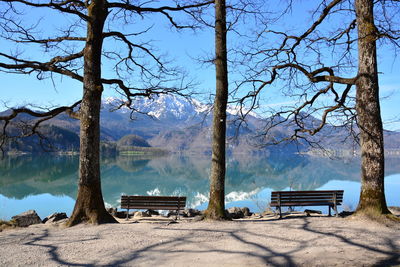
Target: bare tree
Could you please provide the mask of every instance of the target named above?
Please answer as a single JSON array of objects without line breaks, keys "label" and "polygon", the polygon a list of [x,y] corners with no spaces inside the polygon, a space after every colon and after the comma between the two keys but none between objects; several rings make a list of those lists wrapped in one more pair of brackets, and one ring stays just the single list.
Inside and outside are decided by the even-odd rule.
[{"label": "bare tree", "polygon": [[[232,1],[227,4],[225,0],[216,0],[213,19],[215,23],[210,23],[205,19],[206,15],[197,13],[194,17],[196,21],[214,29],[215,37],[215,56],[207,62],[211,62],[215,65],[216,77],[216,91],[214,99],[213,111],[212,134],[212,152],[210,178],[210,190],[209,203],[204,216],[209,219],[218,220],[228,219],[225,212],[225,187],[226,165],[226,148],[227,108],[229,95],[228,68],[227,32],[231,32],[241,37],[241,20],[243,17],[256,16],[262,15],[256,8],[261,5],[255,1],[240,0],[236,1]],[[229,16],[229,21],[226,20]]]},{"label": "bare tree", "polygon": [[225,169],[226,119],[226,113],[228,98],[228,77],[227,54],[227,48],[226,39],[227,35],[226,20],[226,7],[225,0],[215,0],[215,57],[216,79],[216,92],[213,111],[212,138],[212,154],[210,180],[210,195],[208,207],[205,213],[205,217],[212,219],[225,219]]},{"label": "bare tree", "polygon": [[[35,73],[39,79],[45,78],[46,74],[67,76],[83,83],[83,98],[72,105],[53,108],[43,111],[35,111],[28,107],[14,108],[8,115],[0,117],[2,124],[2,146],[9,135],[7,129],[20,114],[28,114],[37,118],[28,130],[24,130],[19,136],[26,136],[40,133],[40,124],[62,113],[67,113],[72,117],[80,120],[80,140],[79,185],[76,203],[68,225],[72,226],[84,221],[95,224],[117,222],[105,209],[101,189],[99,153],[100,135],[99,119],[102,93],[105,85],[117,89],[126,99],[120,106],[131,106],[133,98],[139,96],[149,97],[155,94],[172,92],[179,93],[184,87],[180,85],[174,87],[174,82],[178,79],[176,71],[168,68],[163,60],[155,54],[147,43],[135,42],[135,37],[144,32],[125,33],[120,30],[122,24],[132,23],[132,17],[143,18],[151,14],[160,14],[175,28],[191,28],[195,25],[183,25],[176,21],[173,14],[181,11],[185,12],[196,11],[202,7],[206,7],[214,1],[185,1],[168,5],[161,5],[156,1],[148,1],[142,2],[94,0],[88,1],[73,0],[61,1],[45,1],[1,0],[0,26],[2,39],[17,44],[40,45],[46,53],[47,59],[31,59],[25,54],[15,51],[14,53],[0,52],[0,71],[22,74]],[[33,22],[33,26],[24,25],[23,14],[31,14],[40,9],[52,11],[51,15],[68,16],[68,20],[62,21],[70,24],[56,36],[42,38],[42,32],[37,27],[41,22]],[[102,65],[105,61],[114,63],[115,78],[105,78],[102,73]],[[121,44],[126,49],[124,53],[117,50],[105,51],[104,44],[110,39]],[[128,77],[139,77],[129,83]],[[147,64],[151,59],[154,64]]]},{"label": "bare tree", "polygon": [[386,202],[384,188],[384,154],[383,131],[380,109],[379,94],[378,71],[376,45],[376,41],[379,35],[374,22],[373,2],[364,0],[356,0],[355,5],[357,21],[358,35],[358,72],[356,82],[356,101],[357,119],[360,130],[361,152],[361,191],[360,200],[357,209],[357,213],[367,214],[375,217],[381,214],[390,214]]},{"label": "bare tree", "polygon": [[[387,38],[395,47],[399,47],[398,41],[400,32],[393,20],[398,9],[398,1],[379,1],[357,0],[353,1],[334,0],[321,2],[313,14],[316,18],[310,27],[300,35],[266,29],[258,36],[259,40],[265,41],[265,35],[281,38],[282,42],[276,47],[257,47],[250,52],[244,53],[246,59],[256,63],[249,70],[246,80],[237,87],[242,88],[246,85],[252,85],[252,90],[238,100],[240,105],[255,108],[259,105],[260,92],[283,80],[287,95],[297,98],[296,106],[283,108],[273,114],[268,123],[265,134],[275,127],[281,125],[294,125],[293,134],[278,140],[272,140],[273,143],[303,139],[309,142],[309,137],[321,132],[328,122],[335,123],[337,127],[348,127],[352,133],[360,138],[362,164],[361,169],[361,193],[357,213],[370,215],[375,218],[383,214],[389,214],[386,204],[384,192],[384,157],[383,134],[379,100],[378,68],[376,52],[376,41]],[[358,55],[357,71],[353,74],[355,68],[353,54],[355,50]],[[313,113],[322,119],[314,123],[309,121]],[[380,10],[379,18],[373,13],[374,7]],[[340,20],[339,25],[332,24],[333,19]],[[326,55],[336,55],[331,59]],[[356,91],[355,96],[352,90],[355,86]],[[379,25],[374,24],[378,21]]]}]

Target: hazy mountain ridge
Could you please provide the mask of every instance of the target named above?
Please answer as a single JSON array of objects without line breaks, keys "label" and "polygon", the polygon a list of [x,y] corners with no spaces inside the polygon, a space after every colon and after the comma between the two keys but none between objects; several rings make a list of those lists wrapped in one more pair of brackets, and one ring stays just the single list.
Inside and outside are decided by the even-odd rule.
[{"label": "hazy mountain ridge", "polygon": [[[134,100],[132,107],[139,112],[134,112],[126,107],[115,110],[122,102],[117,98],[108,98],[103,100],[101,114],[101,140],[115,142],[128,135],[136,135],[142,138],[153,147],[164,148],[173,152],[182,152],[206,154],[211,154],[211,130],[212,112],[211,105],[203,104],[196,100],[190,100],[182,97],[169,95],[162,95],[151,99],[139,98]],[[243,153],[247,154],[258,153],[264,153],[270,151],[285,153],[302,152],[310,150],[310,145],[304,141],[267,147],[260,146],[263,142],[274,139],[278,140],[291,135],[295,126],[288,124],[283,124],[273,129],[268,137],[258,136],[260,131],[266,120],[254,113],[249,113],[245,126],[237,129],[238,109],[235,107],[229,107],[228,111],[227,138],[227,153]],[[79,148],[79,121],[62,115],[48,122],[44,128],[51,128],[53,136],[52,141],[63,144],[58,146],[62,150],[68,147],[75,149]],[[348,139],[345,143],[347,132],[342,128],[337,128],[327,125],[318,136],[310,138],[328,149],[352,149],[352,141]],[[390,149],[400,149],[400,133],[385,131],[385,146]],[[67,134],[69,140],[73,140],[73,144],[69,145],[62,140],[57,140]],[[318,124],[319,120],[312,117],[306,118],[310,124]],[[26,115],[21,119],[26,120],[33,119]],[[0,113],[4,114],[8,111]]]}]

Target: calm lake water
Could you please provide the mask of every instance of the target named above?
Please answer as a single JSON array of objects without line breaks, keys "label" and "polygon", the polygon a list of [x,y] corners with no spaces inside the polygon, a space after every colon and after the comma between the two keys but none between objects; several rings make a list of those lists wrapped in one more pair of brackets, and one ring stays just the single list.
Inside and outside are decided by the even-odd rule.
[{"label": "calm lake water", "polygon": [[[237,206],[241,207],[246,206],[253,211],[264,210],[268,205],[271,190],[290,190],[345,189],[344,202],[341,209],[351,210],[356,208],[360,190],[360,167],[359,159],[336,160],[298,155],[287,156],[253,157],[228,157],[226,187],[226,199],[227,207]],[[187,207],[206,209],[209,185],[210,158],[205,156],[197,156],[185,157],[173,155],[162,157],[120,157],[103,159],[101,170],[103,195],[107,206],[119,207],[120,194],[139,195],[183,195],[188,197]],[[36,210],[41,218],[55,212],[66,212],[69,216],[72,211],[77,192],[78,156],[35,155],[29,156],[7,157],[0,161],[0,219],[8,219],[12,216],[30,209]],[[400,158],[387,158],[385,167],[386,177],[385,181],[387,202],[389,206],[400,206]],[[313,207],[325,212],[327,208]]]}]

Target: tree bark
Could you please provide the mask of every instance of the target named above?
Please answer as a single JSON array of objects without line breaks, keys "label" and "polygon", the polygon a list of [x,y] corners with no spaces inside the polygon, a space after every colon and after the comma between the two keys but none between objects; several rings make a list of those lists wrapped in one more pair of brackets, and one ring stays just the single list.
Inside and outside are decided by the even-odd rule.
[{"label": "tree bark", "polygon": [[103,40],[103,27],[108,14],[105,0],[93,0],[88,8],[88,17],[90,18],[87,25],[87,39],[84,54],[84,64],[83,97],[79,113],[80,123],[80,153],[78,195],[72,215],[67,224],[68,226],[72,226],[82,222],[86,222],[94,224],[117,222],[105,209],[101,188],[100,171],[100,118],[101,98],[103,87],[101,80],[101,56]]},{"label": "tree bark", "polygon": [[356,212],[374,216],[384,214],[389,214],[385,198],[384,189],[384,156],[383,129],[380,111],[379,94],[378,74],[376,48],[377,30],[374,24],[373,5],[373,1],[369,0],[356,0],[355,5],[357,18],[358,34],[358,74],[356,84],[356,106],[358,117],[358,123],[360,130],[361,154],[361,189],[360,200]]},{"label": "tree bark", "polygon": [[216,56],[215,60],[216,74],[216,94],[214,102],[213,125],[212,129],[213,133],[212,144],[212,155],[210,179],[210,195],[208,207],[205,213],[205,217],[210,219],[219,220],[226,218],[225,211],[225,154],[226,132],[226,112],[228,97],[228,81],[227,58],[227,54],[226,37],[227,33],[226,24],[226,11],[225,0],[215,0],[215,50]]}]

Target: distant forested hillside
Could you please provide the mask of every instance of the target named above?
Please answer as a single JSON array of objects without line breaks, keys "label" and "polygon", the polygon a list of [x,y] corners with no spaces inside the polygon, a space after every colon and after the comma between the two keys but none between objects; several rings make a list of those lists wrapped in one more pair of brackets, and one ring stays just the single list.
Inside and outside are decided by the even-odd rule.
[{"label": "distant forested hillside", "polygon": [[[128,154],[134,151],[141,153],[165,153],[165,151],[195,154],[211,154],[211,115],[210,106],[174,96],[161,96],[155,100],[138,100],[134,107],[141,112],[132,114],[130,110],[122,109],[111,112],[114,106],[112,100],[104,100],[101,114],[101,149],[104,154],[116,154],[123,153]],[[295,125],[283,124],[276,127],[266,135],[261,134],[267,119],[251,113],[247,117],[245,123],[238,128],[238,115],[234,108],[230,108],[228,112],[227,135],[227,154],[249,154],[310,152],[314,152],[314,148],[304,140],[272,146],[264,146],[264,145],[289,136],[293,133]],[[51,120],[41,128],[41,133],[47,138],[41,140],[36,136],[8,142],[5,150],[11,152],[22,152],[33,153],[47,151],[72,151],[77,152],[79,148],[79,121],[63,115]],[[349,135],[346,129],[326,125],[318,135],[308,138],[312,141],[328,150],[335,151],[345,151],[350,154],[358,150],[358,145]],[[385,148],[389,151],[400,151],[400,132],[385,131]],[[307,123],[314,125],[321,122],[317,119],[309,116]],[[28,122],[33,119],[26,114],[20,121]],[[12,128],[15,132],[17,128]]]}]

